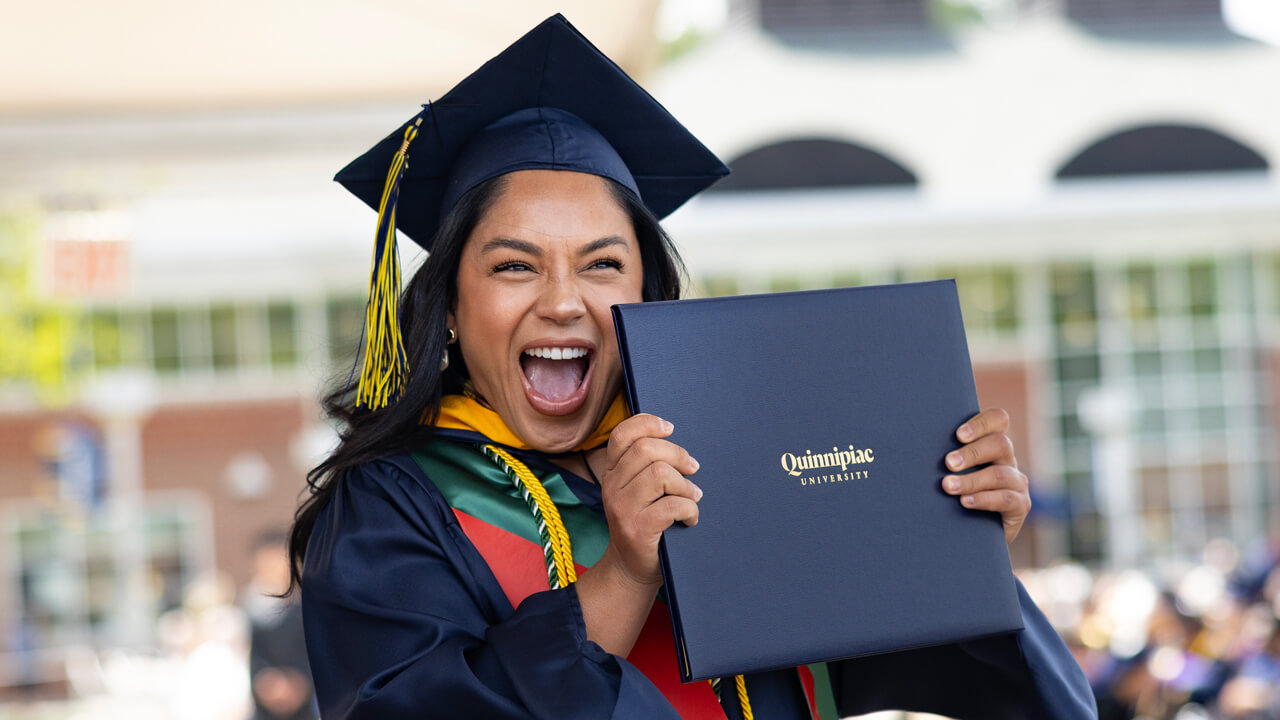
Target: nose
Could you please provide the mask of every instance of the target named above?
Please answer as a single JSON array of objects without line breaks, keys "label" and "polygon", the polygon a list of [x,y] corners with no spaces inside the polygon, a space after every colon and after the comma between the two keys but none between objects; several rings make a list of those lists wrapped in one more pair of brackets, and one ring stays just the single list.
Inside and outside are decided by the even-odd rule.
[{"label": "nose", "polygon": [[567,276],[557,273],[547,279],[538,300],[537,309],[539,316],[557,324],[570,324],[582,318],[587,312],[580,288],[571,274]]}]

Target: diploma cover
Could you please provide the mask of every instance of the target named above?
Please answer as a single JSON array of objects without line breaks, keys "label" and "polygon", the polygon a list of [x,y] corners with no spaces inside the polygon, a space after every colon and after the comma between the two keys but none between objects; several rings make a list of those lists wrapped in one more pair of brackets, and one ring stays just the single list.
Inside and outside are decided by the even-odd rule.
[{"label": "diploma cover", "polygon": [[685,447],[701,464],[694,480],[704,490],[697,526],[675,525],[664,533],[659,554],[684,682],[977,638],[1021,629],[1023,622],[999,514],[968,510],[941,489],[945,454],[961,446],[953,432],[979,409],[955,282],[941,281],[748,296],[627,304],[612,307],[631,410],[655,414],[675,424],[671,440]]}]

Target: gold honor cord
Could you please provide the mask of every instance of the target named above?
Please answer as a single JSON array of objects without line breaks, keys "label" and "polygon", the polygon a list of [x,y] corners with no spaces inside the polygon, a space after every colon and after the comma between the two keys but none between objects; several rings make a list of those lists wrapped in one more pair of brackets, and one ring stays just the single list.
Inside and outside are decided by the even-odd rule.
[{"label": "gold honor cord", "polygon": [[417,134],[422,118],[420,114],[415,122],[406,127],[401,147],[394,156],[386,181],[380,203],[368,302],[366,309],[363,356],[355,404],[372,409],[385,407],[400,394],[408,377],[409,368],[398,321],[398,297],[401,285],[401,276],[396,237],[396,207],[400,183],[407,160],[408,147]]},{"label": "gold honor cord", "polygon": [[[535,520],[543,547],[550,589],[560,589],[577,580],[569,536],[558,509],[538,478],[525,464],[505,450],[493,445],[484,445],[480,447],[484,454],[502,469],[515,486],[519,489]],[[734,676],[739,704],[744,720],[754,720],[745,683],[745,677],[739,674]],[[716,695],[720,698],[720,682],[718,678],[708,681]]]},{"label": "gold honor cord", "polygon": [[566,587],[577,580],[569,535],[556,506],[540,481],[528,467],[508,452],[493,445],[485,445],[482,449],[487,456],[502,468],[512,482],[521,492],[537,524],[544,551],[550,589]]},{"label": "gold honor cord", "polygon": [[753,714],[750,705],[745,683],[745,678],[742,674],[734,675],[739,703],[743,716],[743,720],[753,720]]}]

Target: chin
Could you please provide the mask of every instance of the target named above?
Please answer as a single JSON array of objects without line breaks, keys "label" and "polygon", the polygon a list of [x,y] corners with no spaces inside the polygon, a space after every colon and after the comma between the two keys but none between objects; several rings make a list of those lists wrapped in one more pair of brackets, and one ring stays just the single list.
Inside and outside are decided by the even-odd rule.
[{"label": "chin", "polygon": [[587,403],[576,412],[568,415],[547,415],[530,408],[533,417],[528,427],[530,437],[522,438],[533,448],[542,452],[551,453],[569,452],[581,444],[593,433],[608,406],[598,408],[592,413],[589,406],[593,403]]}]

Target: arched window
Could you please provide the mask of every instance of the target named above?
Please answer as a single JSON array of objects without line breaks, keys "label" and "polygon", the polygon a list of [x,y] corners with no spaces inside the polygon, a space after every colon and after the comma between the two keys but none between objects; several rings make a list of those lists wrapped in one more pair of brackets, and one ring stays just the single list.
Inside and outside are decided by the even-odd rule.
[{"label": "arched window", "polygon": [[[1245,39],[1236,33],[1224,21],[1224,0],[1061,0],[1066,19],[1102,39],[1152,43],[1235,43]],[[1274,0],[1259,0],[1263,4],[1272,4]]]},{"label": "arched window", "polygon": [[1267,160],[1255,150],[1219,132],[1202,127],[1182,125],[1148,125],[1118,132],[1092,143],[1061,166],[1056,173],[1057,178],[1066,178],[1144,174],[1190,173],[1241,170],[1266,170],[1269,166]]},{"label": "arched window", "polygon": [[711,191],[728,191],[883,186],[914,186],[918,184],[915,174],[898,162],[879,152],[857,144],[827,139],[810,138],[785,141],[768,145],[749,151],[729,163],[733,174],[712,187]]},{"label": "arched window", "polygon": [[1205,22],[1219,20],[1222,15],[1222,0],[1065,0],[1065,14],[1069,19],[1087,24],[1127,21],[1132,22],[1168,22],[1176,20],[1193,20]]},{"label": "arched window", "polygon": [[926,27],[930,18],[930,0],[757,0],[760,22],[765,31],[851,31],[882,30],[886,28]]}]

